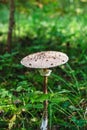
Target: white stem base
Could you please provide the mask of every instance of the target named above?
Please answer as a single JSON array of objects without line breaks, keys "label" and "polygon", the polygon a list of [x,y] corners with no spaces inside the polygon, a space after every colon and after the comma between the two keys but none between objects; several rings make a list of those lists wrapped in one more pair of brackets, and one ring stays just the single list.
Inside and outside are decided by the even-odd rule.
[{"label": "white stem base", "polygon": [[43,119],[42,118],[42,123],[40,129],[43,130],[47,130],[48,120],[47,118]]}]

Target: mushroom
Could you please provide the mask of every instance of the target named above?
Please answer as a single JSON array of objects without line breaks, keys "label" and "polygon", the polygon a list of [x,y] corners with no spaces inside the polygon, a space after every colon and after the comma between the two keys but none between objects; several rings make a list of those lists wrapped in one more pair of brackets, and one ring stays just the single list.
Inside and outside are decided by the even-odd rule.
[{"label": "mushroom", "polygon": [[[39,52],[32,54],[31,54],[25,57],[21,60],[21,64],[27,67],[32,68],[39,68],[40,75],[44,77],[43,89],[43,93],[45,94],[49,93],[47,91],[47,83],[48,77],[51,73],[52,70],[48,69],[54,67],[59,66],[66,63],[68,60],[69,59],[67,55],[61,52],[53,51],[41,51],[43,52]],[[47,130],[48,122],[48,110],[47,112],[48,105],[48,101],[46,101],[48,100],[44,101],[44,108],[42,122],[41,126],[41,130]]]}]

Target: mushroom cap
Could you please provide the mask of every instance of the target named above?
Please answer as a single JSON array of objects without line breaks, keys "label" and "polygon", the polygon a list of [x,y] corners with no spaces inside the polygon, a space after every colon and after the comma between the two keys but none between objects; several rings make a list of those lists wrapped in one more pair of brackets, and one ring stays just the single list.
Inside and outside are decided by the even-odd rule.
[{"label": "mushroom cap", "polygon": [[31,54],[25,57],[21,60],[21,64],[27,67],[32,68],[44,68],[42,69],[47,68],[51,68],[57,66],[59,66],[66,63],[68,60],[69,59],[67,55],[61,52],[53,51],[41,51],[43,52],[39,52],[32,54]]}]

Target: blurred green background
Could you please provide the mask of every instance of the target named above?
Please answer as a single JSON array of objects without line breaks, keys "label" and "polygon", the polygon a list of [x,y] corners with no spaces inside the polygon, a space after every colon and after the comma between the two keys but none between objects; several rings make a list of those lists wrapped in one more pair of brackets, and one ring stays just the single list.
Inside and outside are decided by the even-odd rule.
[{"label": "blurred green background", "polygon": [[[14,15],[12,19],[9,20],[11,8],[12,5],[9,3],[13,0],[0,0],[0,130],[39,130],[42,116],[43,107],[42,102],[47,99],[49,102],[49,106],[48,110],[49,114],[49,130],[87,130],[87,0],[25,0],[16,0],[13,4],[15,5],[14,10]],[[45,96],[42,92],[42,86],[43,78],[39,74],[38,70],[26,68],[20,64],[20,60],[26,55],[40,51],[46,51],[49,50],[60,51],[66,53],[69,57],[69,62],[65,65],[52,69],[52,73],[49,78],[48,87],[49,94]],[[10,43],[10,52],[8,47],[9,42],[8,44],[9,25],[12,30],[12,35]],[[14,23],[13,27],[10,26],[10,23],[13,18]]]}]

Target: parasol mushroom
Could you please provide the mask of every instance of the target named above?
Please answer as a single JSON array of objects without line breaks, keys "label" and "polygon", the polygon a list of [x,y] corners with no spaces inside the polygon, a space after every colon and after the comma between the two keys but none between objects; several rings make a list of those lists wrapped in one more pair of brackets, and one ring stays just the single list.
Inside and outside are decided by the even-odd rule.
[{"label": "parasol mushroom", "polygon": [[[47,81],[48,77],[51,73],[52,70],[48,69],[54,67],[59,66],[66,63],[68,60],[69,59],[67,55],[61,52],[53,51],[41,51],[43,52],[39,52],[32,54],[31,54],[25,57],[21,60],[21,64],[27,67],[32,68],[38,68],[41,70],[39,71],[41,75],[42,76],[44,77],[43,92],[45,94],[49,93],[47,91]],[[48,120],[48,110],[47,112],[48,105],[48,101],[46,101],[48,100],[44,101],[44,109],[42,121],[41,128],[41,130],[47,130]]]}]

